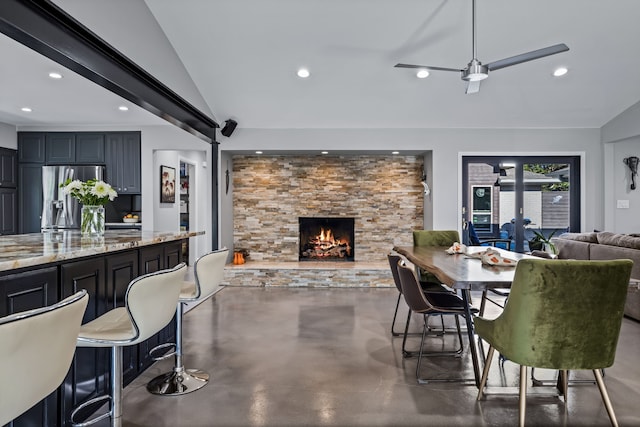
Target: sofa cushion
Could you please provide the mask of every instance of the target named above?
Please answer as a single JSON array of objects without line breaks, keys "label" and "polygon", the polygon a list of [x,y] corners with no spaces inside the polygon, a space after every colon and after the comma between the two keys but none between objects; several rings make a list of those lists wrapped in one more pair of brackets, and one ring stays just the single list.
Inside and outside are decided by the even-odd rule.
[{"label": "sofa cushion", "polygon": [[640,237],[634,237],[629,235],[613,233],[609,232],[601,232],[597,234],[598,243],[613,246],[617,246],[634,249],[640,249]]},{"label": "sofa cushion", "polygon": [[568,232],[560,235],[559,238],[579,241],[591,243],[598,243],[597,233],[572,233]]},{"label": "sofa cushion", "polygon": [[590,259],[595,260],[631,259],[634,263],[632,270],[631,277],[636,280],[640,279],[640,251],[633,249],[619,246],[601,245],[591,245],[590,252]]},{"label": "sofa cushion", "polygon": [[558,256],[561,259],[569,259],[586,260],[590,259],[590,247],[596,244],[583,241],[563,238],[562,237],[552,238],[551,241],[556,247]]}]

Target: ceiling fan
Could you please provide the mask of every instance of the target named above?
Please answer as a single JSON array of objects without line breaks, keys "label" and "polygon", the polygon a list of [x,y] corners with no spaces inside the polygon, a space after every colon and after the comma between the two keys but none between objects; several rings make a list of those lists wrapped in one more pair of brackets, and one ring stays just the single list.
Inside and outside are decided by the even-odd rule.
[{"label": "ceiling fan", "polygon": [[404,68],[425,69],[439,71],[451,71],[461,73],[461,79],[467,82],[465,93],[470,94],[479,92],[480,86],[480,82],[488,77],[489,71],[493,71],[559,53],[570,50],[566,44],[562,43],[495,61],[484,65],[477,59],[476,50],[476,1],[472,0],[472,58],[465,68],[461,69],[399,63],[394,66],[398,68]]}]

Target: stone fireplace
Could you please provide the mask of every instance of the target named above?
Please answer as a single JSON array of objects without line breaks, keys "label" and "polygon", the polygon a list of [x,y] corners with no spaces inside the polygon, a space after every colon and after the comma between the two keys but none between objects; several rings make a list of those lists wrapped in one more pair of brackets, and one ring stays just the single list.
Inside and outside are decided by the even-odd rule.
[{"label": "stone fireplace", "polygon": [[324,217],[299,217],[299,240],[300,246],[299,261],[354,261],[354,248],[355,244],[354,233],[354,218],[350,218],[336,217],[332,218]]},{"label": "stone fireplace", "polygon": [[[234,155],[232,173],[234,250],[245,249],[249,252],[248,265],[254,262],[300,262],[300,249],[310,237],[301,237],[299,218],[351,218],[354,225],[353,235],[349,238],[352,249],[351,262],[376,262],[386,266],[386,255],[394,245],[412,245],[412,230],[423,228],[424,191],[420,182],[423,165],[422,156],[362,155],[310,155]],[[339,234],[332,228],[334,238],[342,237],[342,230]]]}]

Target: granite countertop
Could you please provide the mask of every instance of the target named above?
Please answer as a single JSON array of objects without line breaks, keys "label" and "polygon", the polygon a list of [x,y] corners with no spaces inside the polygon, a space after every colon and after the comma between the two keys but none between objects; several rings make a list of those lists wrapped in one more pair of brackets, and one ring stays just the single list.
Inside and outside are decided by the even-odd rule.
[{"label": "granite countertop", "polygon": [[182,239],[204,234],[204,231],[185,231],[165,232],[130,230],[106,230],[103,238],[82,238],[80,231],[67,231],[36,233],[17,235],[0,236],[0,271],[6,271],[100,254]]}]

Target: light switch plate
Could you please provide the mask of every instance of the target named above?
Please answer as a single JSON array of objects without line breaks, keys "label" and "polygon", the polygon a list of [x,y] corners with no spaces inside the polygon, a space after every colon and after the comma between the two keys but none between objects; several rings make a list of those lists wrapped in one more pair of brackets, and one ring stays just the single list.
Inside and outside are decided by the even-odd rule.
[{"label": "light switch plate", "polygon": [[617,208],[620,209],[628,209],[629,207],[629,200],[617,200]]}]

